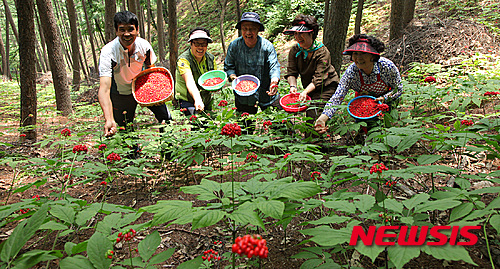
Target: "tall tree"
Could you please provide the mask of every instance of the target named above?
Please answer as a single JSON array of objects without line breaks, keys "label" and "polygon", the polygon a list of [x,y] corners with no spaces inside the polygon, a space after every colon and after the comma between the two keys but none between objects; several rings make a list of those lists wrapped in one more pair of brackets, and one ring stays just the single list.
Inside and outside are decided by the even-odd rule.
[{"label": "tall tree", "polygon": [[151,30],[152,16],[151,5],[150,0],[146,0],[147,16],[147,34],[146,38],[151,44]]},{"label": "tall tree", "polygon": [[357,9],[355,21],[355,28],[354,33],[356,34],[360,34],[361,28],[362,15],[363,13],[364,0],[358,0],[357,7]]},{"label": "tall tree", "polygon": [[105,0],[105,37],[106,43],[107,43],[114,39],[116,35],[115,33],[113,17],[116,12],[116,0]]},{"label": "tall tree", "polygon": [[170,72],[175,75],[176,68],[176,64],[178,55],[177,36],[177,19],[176,0],[168,0],[168,10],[169,32],[169,50]]},{"label": "tall tree", "polygon": [[128,11],[129,11],[137,15],[138,8],[137,1],[135,0],[128,0]]},{"label": "tall tree", "polygon": [[342,62],[342,52],[344,49],[352,6],[353,0],[327,0],[332,2],[329,3],[329,8],[327,14],[325,11],[325,17],[324,32],[332,34],[324,35],[323,40],[325,45],[330,52],[332,59],[332,64],[340,76],[340,70]]},{"label": "tall tree", "polygon": [[227,4],[227,0],[222,0],[222,2],[219,1],[220,5],[221,3],[222,8],[220,20],[220,28],[219,26],[221,41],[223,51],[224,59],[226,56],[226,46],[224,40],[225,40],[224,31],[224,23],[225,15]]},{"label": "tall tree", "polygon": [[165,33],[164,29],[163,8],[163,4],[162,0],[157,0],[157,19],[158,23],[157,24],[158,46],[159,58],[159,62],[161,62],[166,59],[165,58],[166,55],[165,50]]},{"label": "tall tree", "polygon": [[19,37],[18,32],[16,27],[17,27],[14,22],[14,20],[11,13],[9,6],[7,2],[7,0],[3,0],[4,7],[5,9],[5,13],[6,17],[10,23],[12,29],[17,42],[19,43]]},{"label": "tall tree", "polygon": [[[32,126],[36,126],[37,112],[36,77],[35,65],[32,64],[36,60],[35,53],[35,36],[34,13],[34,0],[16,0],[16,5],[19,30],[19,51],[22,51],[19,56],[20,60],[20,99],[21,111],[20,125],[23,127]],[[24,132],[28,140],[36,140],[37,135],[36,128],[27,128]]]},{"label": "tall tree", "polygon": [[64,61],[61,43],[53,10],[52,4],[50,0],[36,0],[36,4],[39,12],[40,18],[44,23],[42,25],[47,47],[49,61],[51,67],[53,83],[55,91],[56,105],[57,110],[61,112],[64,117],[72,113],[72,106],[70,97],[70,93],[67,80],[67,76]]},{"label": "tall tree", "polygon": [[1,74],[5,76],[7,75],[5,74],[8,69],[8,57],[6,53],[1,32],[1,28],[0,30],[0,56],[2,59],[1,70]]},{"label": "tall tree", "polygon": [[416,0],[404,0],[403,22],[403,28],[407,28],[405,27],[413,20],[415,11],[416,4]]},{"label": "tall tree", "polygon": [[126,11],[127,10],[126,5],[127,7],[126,0],[121,0],[121,10],[119,11]]},{"label": "tall tree", "polygon": [[40,44],[42,48],[42,54],[44,61],[44,63],[47,71],[48,70],[50,69],[50,64],[46,56],[47,55],[46,50],[46,48],[45,43],[46,45],[45,39],[43,34],[43,30],[40,25],[39,17],[38,16],[36,12],[35,14],[36,22],[41,44]]},{"label": "tall tree", "polygon": [[[237,20],[240,20],[241,16],[240,0],[236,0],[236,16]],[[238,30],[238,35],[240,38],[241,34],[241,30],[242,29]],[[325,1],[325,2],[329,2],[327,1],[329,0]]]},{"label": "tall tree", "polygon": [[92,69],[94,73],[97,73],[98,63],[97,59],[96,50],[94,43],[94,36],[92,26],[90,22],[89,17],[87,11],[86,4],[85,0],[82,0],[82,5],[84,13],[86,23],[87,27],[87,33],[89,34],[89,38],[91,47],[92,57],[93,55],[94,68]]},{"label": "tall tree", "polygon": [[402,36],[404,27],[403,24],[403,16],[404,0],[391,0],[390,26],[390,30],[389,39],[391,40],[396,39]]},{"label": "tall tree", "polygon": [[10,70],[10,63],[9,65],[10,59],[10,36],[9,29],[10,29],[8,21],[6,21],[6,38],[5,47],[6,61],[6,65],[4,71],[4,75],[8,80],[12,79],[11,73]]},{"label": "tall tree", "polygon": [[69,22],[70,22],[71,45],[72,61],[73,72],[73,76],[72,80],[73,90],[78,90],[79,88],[81,78],[80,73],[80,56],[78,40],[78,32],[76,14],[75,5],[73,0],[66,0],[66,4]]}]

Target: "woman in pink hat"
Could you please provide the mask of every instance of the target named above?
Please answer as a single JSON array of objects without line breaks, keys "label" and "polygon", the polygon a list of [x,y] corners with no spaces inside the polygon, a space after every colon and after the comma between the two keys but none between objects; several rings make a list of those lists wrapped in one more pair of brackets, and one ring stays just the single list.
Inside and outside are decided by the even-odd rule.
[{"label": "woman in pink hat", "polygon": [[357,95],[370,95],[376,97],[376,100],[387,104],[391,108],[396,105],[403,91],[403,87],[399,71],[393,62],[386,58],[379,56],[385,49],[384,44],[377,38],[363,34],[353,35],[349,40],[349,46],[342,54],[349,55],[354,63],[350,65],[342,76],[338,86],[334,94],[326,105],[323,112],[320,117],[316,120],[315,129],[319,133],[327,132],[326,121],[333,116],[334,112],[337,110],[336,105],[341,104],[349,89],[354,90]]},{"label": "woman in pink hat", "polygon": [[[335,69],[331,63],[331,58],[329,50],[321,42],[315,41],[319,30],[319,26],[315,17],[301,14],[297,16],[291,23],[292,27],[282,33],[288,35],[293,35],[297,43],[290,49],[288,57],[287,73],[285,77],[290,86],[290,93],[297,93],[297,79],[299,75],[304,88],[299,97],[299,101],[304,101],[308,95],[313,100],[321,100],[326,103],[335,92],[339,81],[339,78]],[[322,109],[308,109],[305,116],[315,119],[321,114]],[[316,106],[323,106],[318,103]],[[313,119],[310,124],[314,123]]]}]

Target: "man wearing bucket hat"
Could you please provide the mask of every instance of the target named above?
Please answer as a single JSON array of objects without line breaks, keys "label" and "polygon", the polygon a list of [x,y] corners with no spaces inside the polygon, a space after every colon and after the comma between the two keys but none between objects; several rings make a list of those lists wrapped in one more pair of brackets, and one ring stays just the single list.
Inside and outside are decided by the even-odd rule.
[{"label": "man wearing bucket hat", "polygon": [[203,89],[198,83],[198,78],[203,74],[209,71],[218,69],[213,55],[207,51],[208,44],[213,42],[210,36],[209,30],[201,27],[197,27],[190,31],[188,42],[190,43],[190,48],[180,55],[177,62],[175,96],[179,101],[180,106],[186,116],[192,115],[198,113],[196,111],[211,110],[212,100],[211,92]]},{"label": "man wearing bucket hat", "polygon": [[[403,87],[399,71],[393,62],[386,58],[379,56],[385,49],[384,44],[377,38],[363,34],[359,34],[349,38],[349,46],[342,54],[349,55],[354,63],[350,65],[342,76],[336,91],[329,101],[326,105],[322,114],[316,121],[315,128],[319,133],[327,132],[326,121],[331,118],[337,109],[335,106],[341,104],[349,89],[353,89],[357,95],[370,95],[376,97],[376,101],[384,102],[391,108],[397,105],[398,99],[401,95],[403,91]],[[373,121],[368,122],[368,128],[373,127]],[[364,128],[365,134],[368,130]]]},{"label": "man wearing bucket hat", "polygon": [[[319,31],[319,26],[315,17],[308,15],[299,14],[291,23],[292,27],[282,33],[288,35],[293,35],[297,43],[290,49],[288,57],[287,73],[285,76],[290,86],[290,93],[294,94],[297,93],[297,78],[300,76],[304,89],[299,96],[299,101],[306,101],[306,96],[310,96],[312,100],[319,100],[326,102],[330,99],[337,87],[339,80],[337,73],[331,63],[331,58],[329,50],[321,42],[315,41]],[[312,119],[307,121],[312,125],[314,121],[323,110],[314,108],[306,110],[306,116]],[[320,103],[313,106],[319,106],[324,107]]]},{"label": "man wearing bucket hat", "polygon": [[[114,19],[114,25],[117,37],[102,48],[100,57],[99,66],[100,83],[98,97],[105,118],[104,133],[105,136],[113,136],[118,130],[118,126],[126,128],[130,127],[134,120],[137,103],[132,94],[132,79],[142,71],[144,66],[147,68],[154,66],[156,60],[156,56],[153,51],[151,44],[147,41],[139,37],[138,26],[138,19],[136,15],[129,11],[123,11],[115,14]],[[165,104],[148,107],[154,114],[159,123],[171,121],[171,116]]]},{"label": "man wearing bucket hat", "polygon": [[254,12],[245,12],[235,27],[242,31],[242,36],[231,42],[228,48],[224,64],[224,70],[227,74],[230,81],[241,75],[252,75],[256,77],[260,80],[260,86],[254,95],[246,96],[240,96],[235,93],[235,105],[238,112],[246,112],[252,114],[256,114],[258,110],[257,105],[262,109],[272,106],[278,107],[279,99],[277,88],[280,76],[280,65],[278,61],[276,52],[271,42],[266,39],[259,36],[257,32],[264,31],[264,25],[260,22],[260,18],[258,14]]}]

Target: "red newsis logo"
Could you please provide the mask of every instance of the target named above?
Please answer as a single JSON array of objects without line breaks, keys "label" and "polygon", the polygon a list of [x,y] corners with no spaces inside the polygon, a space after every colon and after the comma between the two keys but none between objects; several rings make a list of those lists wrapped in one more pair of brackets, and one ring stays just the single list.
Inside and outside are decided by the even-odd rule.
[{"label": "red newsis logo", "polygon": [[[431,227],[427,226],[382,226],[378,228],[375,226],[369,226],[368,232],[366,234],[362,226],[354,226],[349,245],[356,245],[360,238],[364,245],[371,245],[373,244],[381,246],[389,246],[397,244],[403,246],[416,246],[425,244],[432,246],[439,246],[444,245],[449,242],[450,245],[456,245],[467,246],[476,244],[478,240],[477,236],[469,231],[480,229],[480,226],[464,226],[460,228],[459,226],[435,226]],[[470,241],[457,242],[458,235]],[[438,241],[428,241],[428,233],[434,238]],[[449,237],[441,232],[446,232],[447,230],[451,230],[451,234]],[[397,240],[388,241],[383,239],[389,239],[391,238],[397,238]],[[386,231],[393,231],[393,233],[389,233]]]}]

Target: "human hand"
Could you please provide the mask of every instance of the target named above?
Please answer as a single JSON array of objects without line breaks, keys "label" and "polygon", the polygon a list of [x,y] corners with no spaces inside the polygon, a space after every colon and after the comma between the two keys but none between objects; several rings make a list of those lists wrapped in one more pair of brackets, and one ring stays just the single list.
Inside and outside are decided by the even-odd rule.
[{"label": "human hand", "polygon": [[289,90],[290,94],[294,94],[297,93],[297,87],[295,86],[290,86],[290,92]]},{"label": "human hand", "polygon": [[305,101],[307,97],[307,93],[304,91],[303,91],[299,94],[298,101],[300,102]]},{"label": "human hand", "polygon": [[196,100],[194,104],[196,110],[199,111],[203,111],[204,109],[204,104],[202,100]]},{"label": "human hand", "polygon": [[270,97],[271,96],[275,95],[278,91],[278,85],[276,84],[271,84],[270,89],[269,87],[269,91],[267,91],[267,93]]},{"label": "human hand", "polygon": [[230,75],[228,79],[229,79],[230,83],[231,82],[238,77],[234,74],[233,74],[231,75]]},{"label": "human hand", "polygon": [[315,125],[315,131],[319,133],[320,134],[322,134],[326,132],[328,128],[326,126],[326,121],[328,120],[328,116],[321,114],[319,118],[316,120]]},{"label": "human hand", "polygon": [[380,102],[384,103],[385,99],[382,95],[381,97],[376,98],[375,100],[376,102]]},{"label": "human hand", "polygon": [[107,137],[113,136],[118,131],[116,122],[114,121],[106,121],[104,127],[104,136]]}]

